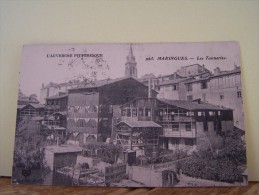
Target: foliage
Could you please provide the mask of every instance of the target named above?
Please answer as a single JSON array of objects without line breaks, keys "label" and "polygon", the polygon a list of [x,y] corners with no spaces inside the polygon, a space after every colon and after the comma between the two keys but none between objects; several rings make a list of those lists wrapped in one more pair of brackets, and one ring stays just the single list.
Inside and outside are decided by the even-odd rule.
[{"label": "foliage", "polygon": [[144,155],[137,157],[137,165],[144,165],[151,164],[162,163],[175,161],[181,159],[188,157],[188,155],[186,151],[182,150],[179,149],[174,151],[172,150],[170,150],[160,149],[155,157],[151,156],[146,156]]},{"label": "foliage", "polygon": [[38,102],[37,95],[35,94],[31,94],[29,97],[30,102],[31,101],[35,101]]},{"label": "foliage", "polygon": [[[104,143],[98,142],[96,143],[89,143],[84,145],[83,147],[86,149],[91,151],[91,154],[95,155],[100,158],[101,158],[101,160],[107,163],[113,164],[116,163],[119,157],[122,153],[123,149],[122,146],[118,145]],[[99,152],[96,152],[97,151]]]},{"label": "foliage", "polygon": [[229,132],[224,136],[225,144],[221,150],[212,152],[210,151],[201,151],[193,154],[192,158],[185,161],[178,165],[179,170],[181,168],[184,174],[188,175],[192,177],[200,178],[205,179],[226,182],[233,182],[237,181],[242,182],[242,173],[243,171],[241,167],[246,163],[246,156],[245,145],[240,136],[236,136],[233,132]]},{"label": "foliage", "polygon": [[44,155],[42,150],[40,148],[43,142],[43,137],[40,133],[40,126],[37,122],[29,120],[30,119],[21,120],[17,127],[15,145],[14,158],[14,162],[17,167],[21,167],[29,169],[34,168],[41,168],[45,167],[45,164],[43,158]]},{"label": "foliage", "polygon": [[241,139],[241,135],[238,134],[238,132],[231,131],[233,132],[227,132],[227,133],[225,137],[225,144],[223,149],[219,152],[220,156],[227,158],[228,158],[233,162],[238,165],[241,165],[246,164],[246,151],[245,142]]}]

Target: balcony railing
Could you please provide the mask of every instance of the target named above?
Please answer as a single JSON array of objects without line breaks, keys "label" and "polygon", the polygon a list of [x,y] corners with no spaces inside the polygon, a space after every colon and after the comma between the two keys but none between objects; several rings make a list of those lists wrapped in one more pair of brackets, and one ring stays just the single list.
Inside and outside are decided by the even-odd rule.
[{"label": "balcony railing", "polygon": [[164,129],[163,132],[163,136],[166,137],[174,137],[181,138],[179,137],[188,138],[195,138],[196,136],[196,134],[195,129],[191,129],[190,131],[182,130],[178,129],[178,131],[170,129]]},{"label": "balcony railing", "polygon": [[60,109],[60,105],[47,105],[46,104],[45,109],[52,109],[59,110]]},{"label": "balcony railing", "polygon": [[185,116],[176,116],[172,117],[160,117],[158,118],[159,122],[195,122],[196,120],[194,118]]}]

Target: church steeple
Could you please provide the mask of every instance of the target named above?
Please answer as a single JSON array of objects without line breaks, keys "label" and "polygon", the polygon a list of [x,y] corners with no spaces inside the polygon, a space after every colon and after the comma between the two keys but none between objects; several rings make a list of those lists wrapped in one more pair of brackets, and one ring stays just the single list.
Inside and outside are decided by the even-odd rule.
[{"label": "church steeple", "polygon": [[125,64],[125,77],[132,77],[137,78],[137,66],[136,66],[137,64],[135,60],[135,58],[133,52],[132,45],[130,45],[130,48],[128,56],[126,58],[127,60]]}]

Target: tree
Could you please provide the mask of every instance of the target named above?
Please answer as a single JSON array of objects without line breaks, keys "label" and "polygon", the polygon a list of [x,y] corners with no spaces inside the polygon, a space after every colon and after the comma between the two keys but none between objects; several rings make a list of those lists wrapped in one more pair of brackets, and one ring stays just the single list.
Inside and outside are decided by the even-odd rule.
[{"label": "tree", "polygon": [[116,163],[119,157],[122,153],[123,149],[122,146],[118,145],[104,143],[98,142],[97,143],[93,143],[85,144],[83,147],[88,150],[93,151],[97,149],[99,150],[97,157],[100,157],[102,161],[112,164]]},{"label": "tree", "polygon": [[32,101],[38,102],[37,95],[36,94],[32,94],[29,96],[29,100]]},{"label": "tree", "polygon": [[43,146],[43,141],[44,137],[40,134],[40,130],[41,126],[37,123],[28,119],[27,119],[20,121],[20,122],[17,127],[16,134],[15,146],[14,157],[14,162],[17,167],[28,168],[41,168],[45,167],[44,161],[43,158],[43,152],[41,149],[42,144]]},{"label": "tree", "polygon": [[242,182],[242,173],[246,163],[246,154],[245,145],[239,134],[234,131],[227,132],[224,136],[225,144],[218,152],[204,151],[200,151],[193,155],[192,158],[185,161],[179,165],[185,174],[196,178],[201,178],[211,180],[226,182],[237,182],[235,181]]}]

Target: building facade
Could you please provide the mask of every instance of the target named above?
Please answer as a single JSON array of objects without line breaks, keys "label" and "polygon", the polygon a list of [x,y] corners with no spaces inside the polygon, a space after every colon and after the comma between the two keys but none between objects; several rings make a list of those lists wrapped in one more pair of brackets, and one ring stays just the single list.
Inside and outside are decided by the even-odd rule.
[{"label": "building facade", "polygon": [[[73,89],[69,90],[68,97],[68,102],[67,131],[73,133],[73,135],[79,136],[83,134],[85,138],[78,138],[76,143],[81,145],[87,143],[87,137],[91,136],[101,141],[106,141],[107,139],[112,137],[114,126],[117,123],[121,120],[121,115],[120,111],[119,106],[136,98],[137,97],[148,97],[148,87],[131,77],[127,77],[129,78],[125,78],[101,81],[97,81],[96,83],[87,85],[82,88]],[[156,97],[156,92],[153,90],[150,92],[152,97]]]},{"label": "building facade", "polygon": [[219,68],[215,68],[213,73],[206,69],[204,65],[194,64],[192,65],[184,66],[171,75],[167,75],[155,77],[155,76],[151,74],[145,75],[139,79],[142,83],[150,87],[158,92],[157,98],[163,98],[173,100],[187,100],[191,101],[199,99],[204,102],[231,108],[233,109],[234,119],[234,125],[238,128],[244,130],[244,123],[243,104],[242,99],[241,72],[240,68],[235,65],[233,70],[227,71],[223,71]]},{"label": "building facade", "polygon": [[191,100],[200,99],[204,102],[210,103],[218,105],[225,107],[233,108],[234,121],[234,125],[240,129],[244,130],[244,123],[243,106],[242,97],[241,74],[240,67],[235,66],[233,70],[229,71],[222,71],[218,68],[214,69],[214,74],[206,78],[201,79],[197,79],[185,82],[187,90],[187,96],[186,94],[187,99]]},{"label": "building facade", "polygon": [[76,88],[78,87],[79,83],[79,81],[68,81],[70,82],[60,83],[61,84],[50,82],[50,83],[46,85],[42,84],[42,88],[40,90],[40,100],[39,100],[41,104],[45,104],[47,98],[55,96],[57,96],[61,93],[67,93],[69,89]]},{"label": "building facade", "polygon": [[122,106],[122,121],[131,121],[141,123],[146,123],[146,121],[152,121],[159,125],[163,128],[163,133],[160,137],[160,147],[164,149],[174,150],[177,149],[183,149],[191,152],[195,150],[205,150],[208,148],[220,148],[223,144],[222,132],[231,131],[234,129],[233,118],[233,111],[230,109],[205,103],[197,102],[192,102],[184,100],[173,100],[150,98],[137,98],[132,101]]}]

